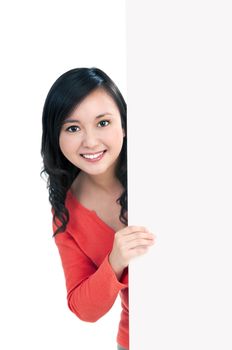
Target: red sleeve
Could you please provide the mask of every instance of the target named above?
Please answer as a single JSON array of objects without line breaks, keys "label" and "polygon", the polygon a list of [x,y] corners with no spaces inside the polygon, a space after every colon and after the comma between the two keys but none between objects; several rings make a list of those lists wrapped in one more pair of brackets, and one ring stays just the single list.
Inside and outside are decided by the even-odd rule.
[{"label": "red sleeve", "polygon": [[96,266],[92,261],[81,249],[78,244],[68,232],[60,233],[55,236],[55,242],[58,248],[64,272],[66,283],[68,307],[77,317],[84,321],[91,322],[95,322],[106,313],[108,312],[113,305],[120,290],[129,286],[119,282],[108,260],[109,252],[99,267]]}]

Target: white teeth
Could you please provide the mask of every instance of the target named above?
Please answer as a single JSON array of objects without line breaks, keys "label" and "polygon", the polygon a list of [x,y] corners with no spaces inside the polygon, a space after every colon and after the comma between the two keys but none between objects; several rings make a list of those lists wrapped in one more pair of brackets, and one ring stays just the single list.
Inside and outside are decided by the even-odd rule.
[{"label": "white teeth", "polygon": [[86,158],[93,159],[98,158],[101,154],[102,156],[103,152],[99,152],[101,153],[98,153],[94,155],[84,155],[83,153],[83,157]]}]

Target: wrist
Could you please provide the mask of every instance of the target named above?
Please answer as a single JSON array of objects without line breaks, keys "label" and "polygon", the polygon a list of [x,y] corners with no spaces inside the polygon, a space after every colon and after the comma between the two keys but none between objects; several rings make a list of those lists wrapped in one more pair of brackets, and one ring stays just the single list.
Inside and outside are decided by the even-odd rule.
[{"label": "wrist", "polygon": [[113,264],[110,258],[110,255],[108,259],[110,266],[111,264],[111,267],[115,274],[118,280],[120,280],[121,277],[124,270],[124,268],[122,267],[118,267]]}]

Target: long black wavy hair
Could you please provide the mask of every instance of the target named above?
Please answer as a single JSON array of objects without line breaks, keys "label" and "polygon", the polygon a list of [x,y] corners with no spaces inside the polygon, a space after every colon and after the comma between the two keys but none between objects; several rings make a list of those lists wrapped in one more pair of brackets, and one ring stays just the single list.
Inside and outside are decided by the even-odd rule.
[{"label": "long black wavy hair", "polygon": [[[91,68],[78,68],[70,70],[60,76],[54,83],[49,91],[44,104],[42,119],[42,135],[41,154],[43,161],[43,167],[40,176],[45,174],[49,193],[49,200],[53,210],[53,222],[57,228],[52,237],[59,233],[64,232],[69,221],[69,214],[68,210],[65,206],[66,195],[72,183],[80,171],[80,169],[72,164],[63,154],[60,149],[59,142],[59,137],[62,123],[66,117],[68,117],[80,102],[95,89],[100,88],[104,89],[114,100],[120,112],[122,128],[124,129],[125,135],[116,170],[116,176],[123,186],[124,190],[121,196],[116,201],[121,205],[121,209],[119,218],[121,222],[127,225],[127,162],[127,129],[126,104],[122,95],[117,87],[107,74],[98,68],[93,67]],[[59,226],[56,219],[60,221],[61,225]]]}]

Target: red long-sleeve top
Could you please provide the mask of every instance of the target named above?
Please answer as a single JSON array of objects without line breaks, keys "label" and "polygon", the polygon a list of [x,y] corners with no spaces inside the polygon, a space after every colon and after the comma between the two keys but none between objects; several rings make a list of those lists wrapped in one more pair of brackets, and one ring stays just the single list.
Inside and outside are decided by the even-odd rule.
[{"label": "red long-sleeve top", "polygon": [[[124,348],[129,349],[129,318],[128,295],[128,268],[125,268],[119,281],[109,262],[109,255],[112,249],[113,245],[115,231],[99,218],[95,211],[90,210],[83,206],[74,196],[69,190],[67,193],[65,205],[69,211],[70,218],[65,232],[59,233],[54,238],[59,251],[63,268],[66,283],[68,307],[79,319],[89,322],[95,322],[110,310],[120,293],[122,310],[116,341]],[[57,229],[53,222],[53,232]]]}]

